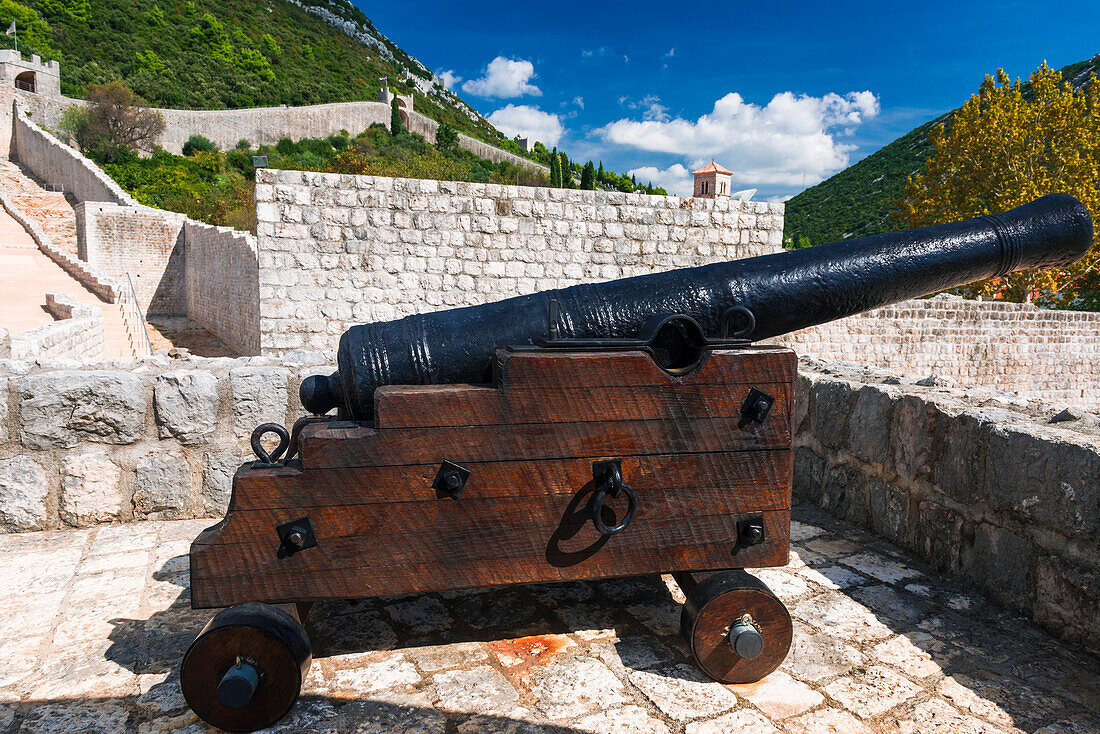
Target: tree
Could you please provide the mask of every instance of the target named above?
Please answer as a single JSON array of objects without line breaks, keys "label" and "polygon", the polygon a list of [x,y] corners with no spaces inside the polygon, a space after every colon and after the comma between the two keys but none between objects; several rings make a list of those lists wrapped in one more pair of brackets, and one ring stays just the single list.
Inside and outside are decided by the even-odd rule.
[{"label": "tree", "polygon": [[159,112],[149,109],[140,98],[123,83],[115,81],[104,85],[89,85],[88,90],[88,114],[82,140],[77,138],[81,147],[107,161],[113,161],[125,153],[141,150],[151,150],[153,145],[164,129],[164,122]]},{"label": "tree", "polygon": [[573,188],[573,183],[572,166],[566,154],[563,153],[559,154],[560,158],[561,186],[564,188]]},{"label": "tree", "polygon": [[550,165],[550,186],[554,188],[562,188],[562,181],[561,160],[555,146],[551,154]]},{"label": "tree", "polygon": [[[56,57],[57,53],[50,45],[52,29],[33,8],[28,7],[23,3],[18,3],[11,0],[0,0],[0,21],[6,29],[14,20],[16,24],[20,49],[23,54],[37,53],[44,57]],[[5,38],[5,46],[13,43],[13,39]]]},{"label": "tree", "polygon": [[581,177],[580,188],[583,190],[595,190],[595,178],[596,172],[592,161],[588,161],[583,168]]},{"label": "tree", "polygon": [[390,131],[392,135],[396,136],[407,131],[402,121],[398,104],[398,100],[395,98],[391,104],[391,114]]},{"label": "tree", "polygon": [[[1029,85],[1011,81],[1000,68],[995,77],[987,76],[971,99],[945,124],[938,125],[928,136],[935,152],[926,162],[924,173],[909,177],[897,217],[906,227],[924,226],[1004,211],[1051,192],[1062,191],[1079,198],[1096,218],[1100,211],[1100,83],[1094,73],[1087,85],[1076,91],[1044,62],[1031,76]],[[1095,245],[1081,262],[1069,268],[1016,273],[958,289],[959,294],[1022,301],[1036,297],[1043,305],[1082,308],[1078,296],[1097,280],[1098,251]]]},{"label": "tree", "polygon": [[459,141],[458,133],[451,127],[444,123],[439,126],[436,133],[436,148],[441,151],[453,151],[457,149]]},{"label": "tree", "polygon": [[218,149],[212,141],[200,134],[192,134],[182,147],[182,154],[188,158],[199,152],[212,152]]}]

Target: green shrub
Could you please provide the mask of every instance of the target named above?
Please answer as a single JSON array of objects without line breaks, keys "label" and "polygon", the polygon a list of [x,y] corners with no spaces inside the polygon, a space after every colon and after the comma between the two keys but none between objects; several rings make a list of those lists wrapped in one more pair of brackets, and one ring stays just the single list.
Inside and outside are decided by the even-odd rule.
[{"label": "green shrub", "polygon": [[210,140],[201,134],[192,134],[184,144],[182,148],[182,152],[185,157],[190,157],[200,152],[212,152],[218,150],[217,146]]}]

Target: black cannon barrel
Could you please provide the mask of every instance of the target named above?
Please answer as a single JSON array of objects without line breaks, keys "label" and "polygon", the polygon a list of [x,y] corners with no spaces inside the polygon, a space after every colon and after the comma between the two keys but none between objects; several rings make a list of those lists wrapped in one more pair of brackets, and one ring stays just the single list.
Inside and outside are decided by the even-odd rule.
[{"label": "black cannon barrel", "polygon": [[717,334],[723,314],[735,305],[748,309],[756,320],[747,338],[759,340],[859,313],[873,308],[1016,271],[1069,265],[1080,259],[1092,244],[1092,222],[1085,206],[1066,194],[1051,194],[1007,212],[959,222],[871,236],[794,251],[536,293],[481,305],[409,316],[399,320],[353,326],[340,339],[337,374],[304,380],[301,391],[303,406],[319,415],[339,406],[343,417],[365,420],[372,418],[374,389],[385,384],[427,384],[483,381],[495,350],[504,346],[529,344],[547,336],[549,299],[558,299],[557,328],[562,338],[635,337],[644,323],[657,313],[684,314],[695,318],[711,336]]}]

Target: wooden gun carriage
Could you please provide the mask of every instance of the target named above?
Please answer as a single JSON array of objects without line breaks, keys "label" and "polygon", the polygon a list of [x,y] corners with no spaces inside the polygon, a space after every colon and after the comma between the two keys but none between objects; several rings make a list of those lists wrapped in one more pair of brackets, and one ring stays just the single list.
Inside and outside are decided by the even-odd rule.
[{"label": "wooden gun carriage", "polygon": [[[1003,215],[805,250],[571,289],[349,329],[340,342],[338,374],[302,383],[303,404],[319,415],[337,406],[339,415],[301,419],[291,434],[269,423],[252,434],[258,461],[237,470],[227,516],[195,539],[190,554],[192,606],[225,608],[204,628],[183,659],[180,685],[197,715],[220,728],[246,732],[272,724],[293,706],[312,653],[298,609],[309,602],[502,585],[672,573],[686,594],[681,630],[698,666],[716,681],[754,682],[777,668],[793,641],[790,615],[766,585],[742,570],[788,563],[792,473],[792,406],[797,360],[790,349],[704,335],[722,333],[759,339],[912,296],[1029,266],[1073,262],[1091,244],[1091,221],[1075,199],[1055,194]],[[269,456],[259,442],[264,432],[280,433],[280,447]],[[854,271],[860,290],[837,274]]]}]

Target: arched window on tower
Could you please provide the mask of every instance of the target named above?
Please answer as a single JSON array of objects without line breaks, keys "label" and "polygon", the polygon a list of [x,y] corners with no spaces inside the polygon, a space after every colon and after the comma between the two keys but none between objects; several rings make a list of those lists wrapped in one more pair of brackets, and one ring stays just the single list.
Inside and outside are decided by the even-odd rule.
[{"label": "arched window on tower", "polygon": [[15,87],[23,91],[36,92],[36,85],[35,72],[31,71],[25,71],[16,76],[15,81]]}]

